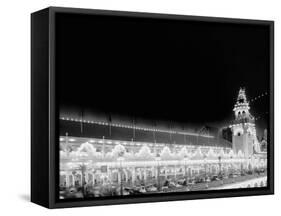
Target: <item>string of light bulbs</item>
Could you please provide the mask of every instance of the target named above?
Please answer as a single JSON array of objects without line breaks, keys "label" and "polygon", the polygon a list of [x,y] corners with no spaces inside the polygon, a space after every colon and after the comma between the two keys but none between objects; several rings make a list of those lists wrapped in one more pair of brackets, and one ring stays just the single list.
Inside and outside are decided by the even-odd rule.
[{"label": "string of light bulbs", "polygon": [[268,93],[266,92],[263,93],[251,99],[250,102],[254,102],[268,95]]}]

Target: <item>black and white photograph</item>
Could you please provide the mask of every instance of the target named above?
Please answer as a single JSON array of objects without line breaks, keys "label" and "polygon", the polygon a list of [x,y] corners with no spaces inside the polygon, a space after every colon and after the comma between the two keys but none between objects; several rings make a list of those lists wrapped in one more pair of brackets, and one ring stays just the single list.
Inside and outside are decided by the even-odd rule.
[{"label": "black and white photograph", "polygon": [[269,26],[246,23],[233,23],[159,18],[71,14],[57,13],[56,18],[56,67],[58,115],[59,171],[58,200],[93,199],[100,199],[108,197],[133,197],[149,195],[180,193],[188,194],[200,191],[256,189],[268,187],[268,162],[270,99],[270,65]]},{"label": "black and white photograph", "polygon": [[239,215],[258,216],[272,215],[280,209],[281,190],[279,186],[280,176],[281,107],[281,77],[278,69],[281,44],[278,40],[281,34],[281,1],[209,0],[84,0],[80,1],[58,0],[1,1],[0,13],[1,19],[0,49],[1,141],[0,215],[55,216],[93,215],[98,216],[118,215],[127,216],[174,215],[235,216]]}]

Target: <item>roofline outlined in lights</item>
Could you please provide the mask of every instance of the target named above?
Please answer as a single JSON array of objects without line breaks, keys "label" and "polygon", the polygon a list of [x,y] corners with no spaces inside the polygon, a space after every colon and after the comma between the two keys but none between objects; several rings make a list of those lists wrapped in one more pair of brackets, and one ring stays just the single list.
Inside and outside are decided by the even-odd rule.
[{"label": "roofline outlined in lights", "polygon": [[76,122],[91,124],[95,124],[108,126],[125,128],[132,129],[148,131],[155,132],[162,132],[166,133],[179,134],[186,135],[203,137],[208,138],[215,138],[214,136],[210,135],[206,135],[198,133],[186,132],[177,131],[171,130],[167,130],[148,128],[140,127],[128,125],[122,124],[111,123],[99,121],[86,120],[74,118],[64,117],[60,117],[60,120]]}]

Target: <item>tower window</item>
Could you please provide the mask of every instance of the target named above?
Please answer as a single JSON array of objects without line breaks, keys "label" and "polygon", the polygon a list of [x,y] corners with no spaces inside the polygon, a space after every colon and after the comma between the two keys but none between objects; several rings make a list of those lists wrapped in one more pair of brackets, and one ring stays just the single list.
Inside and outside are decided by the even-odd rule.
[{"label": "tower window", "polygon": [[239,131],[237,135],[240,136],[241,135]]}]

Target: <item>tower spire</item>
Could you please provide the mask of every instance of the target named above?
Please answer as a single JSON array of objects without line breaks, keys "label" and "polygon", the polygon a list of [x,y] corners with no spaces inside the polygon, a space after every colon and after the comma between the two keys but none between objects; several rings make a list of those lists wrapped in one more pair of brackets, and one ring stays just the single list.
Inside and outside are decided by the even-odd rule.
[{"label": "tower spire", "polygon": [[250,108],[249,103],[246,96],[245,88],[240,88],[237,98],[237,100],[234,106],[233,112],[234,110],[235,118],[236,120],[252,118],[252,117],[249,112]]},{"label": "tower spire", "polygon": [[237,96],[237,101],[240,103],[248,103],[247,100],[246,93],[245,92],[245,88],[240,87],[242,88],[239,89],[238,98]]}]

